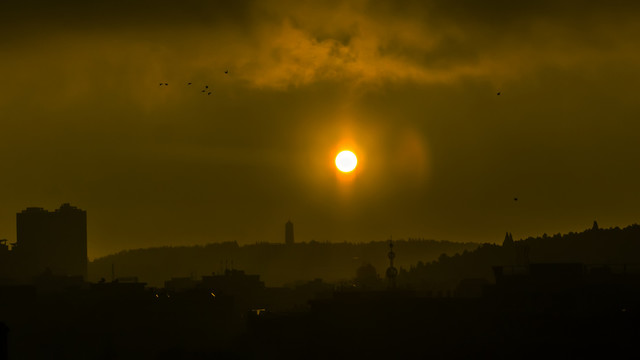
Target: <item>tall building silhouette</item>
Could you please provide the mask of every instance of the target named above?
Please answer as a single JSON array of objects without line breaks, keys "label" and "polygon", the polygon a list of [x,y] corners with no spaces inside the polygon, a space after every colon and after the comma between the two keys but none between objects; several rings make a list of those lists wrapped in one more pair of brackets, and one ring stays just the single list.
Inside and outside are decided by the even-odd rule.
[{"label": "tall building silhouette", "polygon": [[35,276],[48,272],[55,275],[82,276],[85,280],[87,276],[87,233],[86,212],[65,202],[58,210],[50,212],[42,208],[32,207],[26,209],[16,215],[17,239],[15,249],[16,261],[19,265],[19,270],[22,276],[29,277]]},{"label": "tall building silhouette", "polygon": [[294,244],[294,236],[293,223],[289,220],[285,225],[285,244],[290,245]]}]

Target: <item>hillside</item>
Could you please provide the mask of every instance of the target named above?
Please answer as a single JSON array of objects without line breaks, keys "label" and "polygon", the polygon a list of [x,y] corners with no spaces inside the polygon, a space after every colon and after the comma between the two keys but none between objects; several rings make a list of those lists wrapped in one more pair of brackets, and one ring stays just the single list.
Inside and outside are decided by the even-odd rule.
[{"label": "hillside", "polygon": [[[111,270],[113,265],[116,278],[135,276],[153,286],[163,286],[164,282],[172,277],[200,276],[222,271],[226,267],[233,267],[254,274],[259,274],[268,286],[279,286],[290,283],[318,278],[331,282],[352,278],[358,267],[365,263],[372,263],[380,274],[388,267],[388,242],[382,241],[356,244],[352,243],[321,243],[312,241],[308,243],[299,243],[288,246],[283,244],[263,243],[240,246],[236,242],[215,243],[202,246],[180,247],[165,247],[130,250],[96,259],[89,264],[89,281],[98,281],[102,278],[111,279]],[[396,262],[399,267],[408,267],[420,261],[427,262],[434,260],[443,253],[451,255],[476,249],[477,243],[459,243],[444,241],[413,239],[395,241]]]},{"label": "hillside", "polygon": [[640,225],[636,224],[623,228],[598,229],[595,223],[593,228],[578,233],[558,234],[551,236],[544,234],[539,237],[531,237],[517,241],[507,240],[502,245],[484,244],[472,251],[464,251],[453,256],[442,255],[436,260],[428,263],[420,262],[400,272],[398,282],[413,288],[452,290],[464,278],[483,278],[490,282],[494,280],[492,267],[498,265],[509,266],[530,263],[575,262],[587,265],[610,265],[614,271],[620,271],[624,267],[628,271],[640,271]]}]

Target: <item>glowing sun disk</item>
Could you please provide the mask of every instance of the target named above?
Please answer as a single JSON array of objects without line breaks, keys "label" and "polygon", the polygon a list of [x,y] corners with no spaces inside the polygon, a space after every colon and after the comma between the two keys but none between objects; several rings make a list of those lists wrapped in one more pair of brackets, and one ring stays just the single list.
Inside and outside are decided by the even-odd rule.
[{"label": "glowing sun disk", "polygon": [[345,172],[350,172],[354,170],[357,164],[357,159],[354,153],[350,151],[346,150],[341,152],[336,156],[335,161],[336,166],[340,171]]}]

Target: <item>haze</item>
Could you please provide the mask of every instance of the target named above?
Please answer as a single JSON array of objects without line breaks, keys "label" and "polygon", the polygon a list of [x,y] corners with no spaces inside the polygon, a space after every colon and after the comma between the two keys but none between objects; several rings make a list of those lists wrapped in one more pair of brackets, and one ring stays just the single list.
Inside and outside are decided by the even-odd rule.
[{"label": "haze", "polygon": [[[87,211],[90,259],[129,248],[236,241],[241,244],[284,241],[284,222],[294,221],[297,241],[366,241],[413,237],[482,242],[502,241],[506,230],[518,237],[585,229],[595,220],[603,227],[630,224],[639,220],[640,149],[638,145],[640,106],[637,97],[640,74],[638,5],[626,1],[586,2],[429,1],[229,1],[223,2],[173,1],[1,1],[0,5],[0,237],[15,241],[15,213],[31,205],[53,210],[66,201]],[[348,147],[358,155],[357,177],[343,182],[332,163],[338,151]],[[212,95],[200,92],[207,84]]]}]

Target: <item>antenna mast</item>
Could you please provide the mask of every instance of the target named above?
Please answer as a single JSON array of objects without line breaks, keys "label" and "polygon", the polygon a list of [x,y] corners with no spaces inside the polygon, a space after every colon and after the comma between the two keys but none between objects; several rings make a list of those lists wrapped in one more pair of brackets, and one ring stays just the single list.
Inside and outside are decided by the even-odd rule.
[{"label": "antenna mast", "polygon": [[389,288],[391,289],[395,289],[396,287],[396,279],[398,272],[398,271],[394,266],[395,253],[393,250],[393,242],[392,237],[389,241],[389,245],[390,251],[388,252],[388,256],[390,263],[389,267],[386,271],[386,277],[388,278],[389,282]]}]

